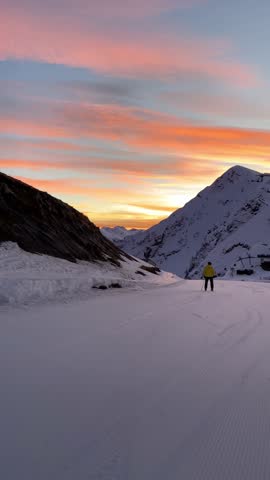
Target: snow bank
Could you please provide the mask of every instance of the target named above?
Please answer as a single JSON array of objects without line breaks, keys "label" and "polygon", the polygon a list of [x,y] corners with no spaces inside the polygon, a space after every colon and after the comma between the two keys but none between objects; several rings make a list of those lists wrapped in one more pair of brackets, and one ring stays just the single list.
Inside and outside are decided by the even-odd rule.
[{"label": "snow bank", "polygon": [[178,277],[170,273],[163,272],[159,275],[155,275],[139,268],[143,265],[149,265],[140,260],[136,261],[125,260],[121,262],[121,268],[115,266],[110,263],[94,263],[84,262],[72,263],[65,260],[43,255],[31,254],[20,249],[16,243],[7,242],[0,245],[0,305],[10,304],[14,305],[44,302],[61,302],[76,298],[84,299],[92,295],[100,294],[102,289],[127,288],[143,289],[151,286],[171,283],[177,281]]}]

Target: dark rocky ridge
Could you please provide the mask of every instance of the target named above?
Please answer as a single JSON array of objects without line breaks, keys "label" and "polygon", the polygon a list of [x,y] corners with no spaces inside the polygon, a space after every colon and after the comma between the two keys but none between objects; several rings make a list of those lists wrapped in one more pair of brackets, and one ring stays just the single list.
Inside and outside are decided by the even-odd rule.
[{"label": "dark rocky ridge", "polygon": [[60,200],[55,198],[48,194],[0,172],[0,243],[8,241],[16,242],[21,248],[29,252],[43,254],[66,259],[73,262],[77,260],[94,261],[109,261],[115,264],[119,264],[119,260],[128,256],[102,235],[99,229],[84,215]]}]

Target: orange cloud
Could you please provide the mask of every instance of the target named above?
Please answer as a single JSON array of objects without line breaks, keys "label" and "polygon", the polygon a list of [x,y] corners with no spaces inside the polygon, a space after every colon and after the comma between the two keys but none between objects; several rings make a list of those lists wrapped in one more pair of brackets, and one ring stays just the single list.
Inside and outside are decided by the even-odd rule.
[{"label": "orange cloud", "polygon": [[[13,148],[16,147],[21,151],[24,150],[29,151],[38,149],[41,150],[50,150],[63,151],[80,152],[87,149],[84,147],[75,143],[52,140],[43,141],[39,140],[31,141],[23,139],[17,140],[19,139],[13,140],[15,139],[8,139],[5,143],[5,145]],[[91,150],[90,148],[89,146],[89,150]]]},{"label": "orange cloud", "polygon": [[176,117],[162,115],[156,112],[116,106],[74,105],[67,105],[63,107],[62,114],[67,122],[73,130],[79,125],[82,134],[96,136],[100,138],[121,141],[129,146],[165,153],[167,151],[176,153],[181,157],[193,157],[201,154],[202,158],[206,155],[216,155],[217,159],[225,156],[242,158],[244,160],[253,157],[262,163],[266,162],[270,154],[270,131],[225,127],[200,126],[187,123]]},{"label": "orange cloud", "polygon": [[[72,195],[89,195],[90,189],[88,185],[82,185],[78,182],[70,178],[68,179],[37,179],[21,176],[16,176],[14,177],[40,190],[45,191],[49,193],[59,195],[63,194]],[[96,191],[91,189],[91,193],[92,191],[96,195]]]},{"label": "orange cloud", "polygon": [[120,179],[119,175],[125,175],[125,182],[128,181],[128,175],[135,175],[138,177],[147,177],[152,178],[155,176],[161,177],[169,174],[175,172],[180,163],[175,160],[161,164],[158,161],[153,164],[139,162],[127,160],[120,161],[120,160],[90,157],[81,161],[79,157],[74,157],[70,160],[64,160],[57,158],[53,161],[41,160],[25,160],[17,158],[0,158],[0,167],[5,168],[17,168],[33,170],[45,170],[49,169],[71,171],[77,171],[100,172],[104,175],[109,173],[112,174],[116,174]]},{"label": "orange cloud", "polygon": [[146,75],[174,76],[185,73],[202,75],[234,84],[245,86],[251,86],[258,83],[258,74],[248,66],[227,58],[231,55],[230,47],[226,42],[215,39],[208,41],[202,38],[177,37],[148,32],[144,36],[142,32],[136,38],[113,33],[101,34],[73,19],[71,29],[71,20],[63,15],[32,13],[19,7],[11,8],[6,5],[1,11],[0,50],[0,59],[20,58],[94,69],[98,71],[121,75]]},{"label": "orange cloud", "polygon": [[[201,159],[190,161],[190,159],[177,159],[173,156],[165,159],[158,159],[154,162],[139,162],[127,160],[123,161],[119,161],[114,159],[106,159],[91,157],[85,160],[80,160],[76,157],[71,160],[60,161],[56,158],[54,161],[40,160],[26,160],[17,158],[0,158],[0,168],[9,169],[25,169],[31,171],[44,171],[53,170],[72,171],[78,173],[82,172],[99,175],[104,179],[114,180],[123,185],[129,184],[131,186],[141,189],[144,181],[147,189],[147,182],[151,181],[155,179],[168,183],[172,178],[180,180],[183,179],[195,181],[202,178],[219,173],[220,169],[218,165],[210,163]],[[61,185],[50,181],[49,185],[56,185],[59,187]]]},{"label": "orange cloud", "polygon": [[158,214],[152,215],[147,215],[143,212],[129,213],[124,208],[109,213],[111,214],[98,212],[93,215],[92,212],[88,212],[85,214],[89,215],[89,218],[94,218],[96,223],[99,227],[108,226],[123,225],[128,228],[148,228],[154,224],[156,224],[160,221],[168,216],[168,211],[165,215]]},{"label": "orange cloud", "polygon": [[21,119],[9,116],[3,117],[0,116],[0,133],[5,134],[14,134],[23,135],[31,137],[39,137],[43,138],[54,137],[71,137],[70,133],[65,127],[61,126],[54,125],[37,120],[35,121],[24,118]]},{"label": "orange cloud", "polygon": [[[65,179],[52,179],[34,178],[17,175],[14,177],[40,190],[45,191],[53,195],[63,195],[73,196],[82,195],[90,199],[96,197],[101,198],[105,201],[109,201],[113,198],[121,200],[129,198],[131,193],[129,189],[122,189],[110,187],[106,188],[95,187],[89,184],[89,180],[74,179],[70,177]],[[139,198],[139,192],[133,192],[131,197]]]},{"label": "orange cloud", "polygon": [[[223,127],[201,126],[187,123],[175,117],[162,115],[156,112],[112,105],[63,104],[54,109],[55,118],[49,124],[40,120],[34,121],[0,118],[0,133],[26,134],[43,138],[54,138],[61,133],[62,137],[73,139],[83,138],[88,139],[98,138],[104,140],[117,141],[140,152],[145,151],[158,154],[157,160],[153,163],[130,160],[107,159],[94,157],[89,151],[89,157],[83,157],[77,154],[70,157],[63,157],[57,156],[53,166],[49,161],[47,166],[51,166],[55,168],[86,169],[102,169],[129,174],[144,175],[169,175],[176,170],[180,174],[190,170],[190,159],[205,160],[205,164],[201,170],[205,169],[208,160],[212,160],[214,164],[221,161],[250,163],[268,166],[270,153],[270,131]],[[172,157],[167,161],[167,154]]]},{"label": "orange cloud", "polygon": [[[110,225],[123,224],[128,227],[147,228],[165,216],[155,214],[155,210],[167,212],[166,207],[152,207],[153,213],[152,217],[144,213],[136,212],[136,214],[128,212],[128,204],[124,204],[127,198],[133,198],[135,202],[141,199],[141,192],[132,192],[129,190],[121,190],[114,188],[105,188],[89,187],[89,182],[71,178],[65,179],[37,179],[21,176],[14,177],[42,191],[46,191],[51,194],[63,199],[80,211],[86,215],[99,226]],[[78,195],[86,197],[90,206],[94,206],[93,210],[87,210],[78,203]],[[95,202],[98,198],[111,206],[106,208],[106,212],[95,208]],[[113,204],[117,200],[122,201],[123,209],[112,208]],[[145,207],[139,206],[143,209]]]},{"label": "orange cloud", "polygon": [[0,168],[13,168],[11,169],[18,168],[22,169],[41,170],[47,168],[48,168],[48,162],[38,162],[26,160],[11,158],[0,158]]},{"label": "orange cloud", "polygon": [[175,208],[175,206],[169,206],[149,204],[145,203],[131,204],[130,203],[127,205],[141,209],[149,210],[154,211],[159,211],[157,212],[163,211],[169,213],[173,212],[173,211]]},{"label": "orange cloud", "polygon": [[104,227],[113,227],[116,225],[123,225],[127,228],[131,229],[132,228],[145,229],[149,228],[165,218],[166,218],[166,215],[162,217],[152,219],[143,217],[143,215],[139,216],[138,214],[128,217],[125,214],[125,212],[119,212],[114,216],[96,215],[95,220],[95,224],[101,228]]}]

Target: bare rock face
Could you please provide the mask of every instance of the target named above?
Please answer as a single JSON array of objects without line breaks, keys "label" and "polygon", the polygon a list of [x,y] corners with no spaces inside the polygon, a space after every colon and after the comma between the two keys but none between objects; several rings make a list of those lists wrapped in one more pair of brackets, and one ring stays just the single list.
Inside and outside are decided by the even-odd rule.
[{"label": "bare rock face", "polygon": [[20,181],[1,173],[0,174],[0,243],[8,241],[16,242],[21,248],[29,252],[43,254],[66,259],[73,262],[77,260],[94,261],[109,261],[115,264],[119,264],[119,260],[127,255],[102,235],[99,229],[84,215],[65,203]]}]

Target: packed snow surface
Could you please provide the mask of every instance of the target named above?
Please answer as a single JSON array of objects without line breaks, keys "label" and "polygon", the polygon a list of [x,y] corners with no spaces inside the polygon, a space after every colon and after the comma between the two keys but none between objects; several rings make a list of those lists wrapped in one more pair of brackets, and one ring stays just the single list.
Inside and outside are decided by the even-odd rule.
[{"label": "packed snow surface", "polygon": [[0,351],[1,398],[0,421],[1,427],[0,478],[6,480],[28,479],[55,480],[270,480],[269,440],[270,436],[270,347],[269,284],[217,281],[215,292],[201,292],[201,282],[181,280],[174,284],[139,291],[109,290],[87,300],[52,306],[40,305],[28,307],[0,306],[1,324]]}]

